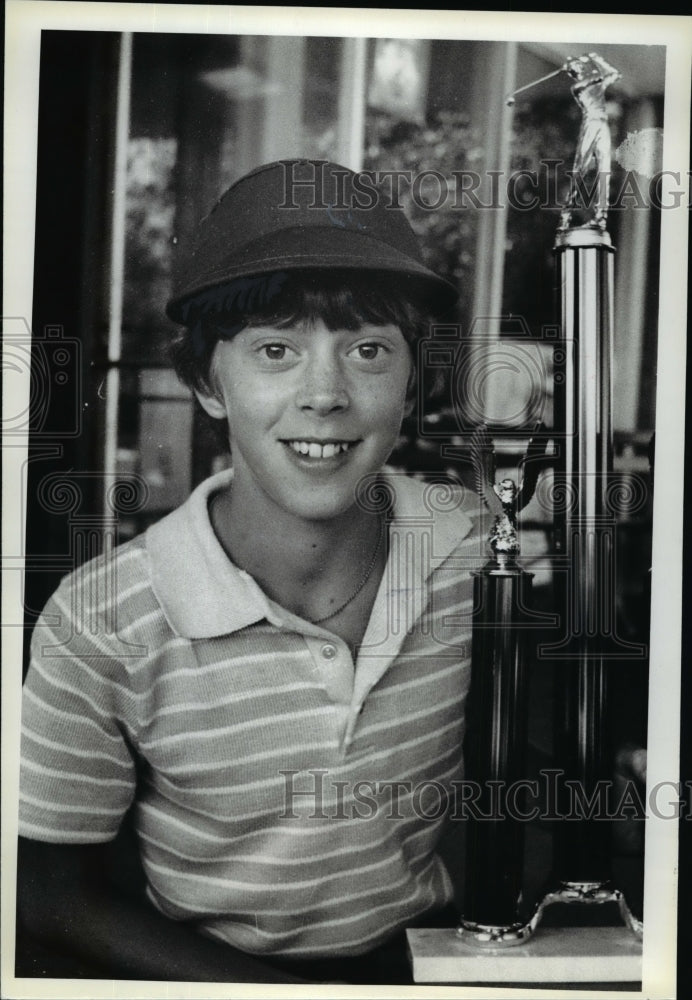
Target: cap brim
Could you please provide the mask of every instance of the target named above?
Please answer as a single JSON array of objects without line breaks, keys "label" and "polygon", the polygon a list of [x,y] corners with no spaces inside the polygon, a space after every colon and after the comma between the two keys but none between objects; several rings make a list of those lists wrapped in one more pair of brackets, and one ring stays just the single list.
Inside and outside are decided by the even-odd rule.
[{"label": "cap brim", "polygon": [[195,275],[195,259],[208,259],[207,252],[202,249],[187,261],[187,272],[182,288],[166,307],[168,317],[178,323],[189,323],[191,316],[190,303],[209,290],[218,288],[239,278],[286,271],[305,270],[349,270],[405,277],[407,296],[433,315],[438,316],[448,313],[456,304],[459,296],[456,288],[410,256],[364,232],[351,229],[341,229],[336,232],[334,226],[322,227],[312,225],[295,227],[251,241],[241,248],[234,246],[224,261],[223,253],[217,255],[218,264],[211,270],[205,266],[203,275]]}]

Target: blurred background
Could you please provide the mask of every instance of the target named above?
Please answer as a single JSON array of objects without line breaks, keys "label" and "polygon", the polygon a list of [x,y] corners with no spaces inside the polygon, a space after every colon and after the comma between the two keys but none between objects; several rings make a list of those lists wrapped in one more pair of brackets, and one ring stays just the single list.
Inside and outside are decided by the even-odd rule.
[{"label": "blurred background", "polygon": [[[173,328],[163,311],[173,286],[175,251],[230,184],[259,163],[290,157],[329,158],[353,168],[425,175],[418,188],[402,182],[401,195],[430,267],[460,287],[457,322],[434,332],[429,350],[446,371],[445,389],[438,400],[423,399],[404,427],[391,464],[423,477],[449,476],[468,483],[467,431],[484,419],[494,437],[500,475],[514,474],[536,421],[552,426],[552,370],[558,318],[552,248],[581,117],[565,72],[519,96],[511,108],[504,96],[595,46],[475,41],[43,31],[41,46],[34,310],[34,368],[63,366],[62,390],[35,402],[30,458],[26,534],[26,623],[29,628],[61,576],[108,545],[126,540],[181,503],[200,480],[230,463],[222,440],[173,372],[166,353]],[[616,250],[614,403],[615,471],[632,500],[623,504],[617,528],[615,595],[618,634],[628,642],[648,644],[652,442],[655,418],[660,213],[648,194],[663,122],[665,48],[603,44],[597,50],[623,74],[607,95],[614,151],[609,228]],[[537,606],[550,609],[551,513],[542,488],[521,519],[524,563],[536,573]],[[617,671],[614,728],[642,742],[646,731],[646,656],[640,656]],[[532,704],[532,740],[541,755],[550,753],[550,669],[538,662]],[[643,165],[632,138],[643,131],[650,141]],[[442,459],[441,444],[458,446],[457,459]],[[550,205],[531,205],[536,190]],[[625,173],[634,161],[642,171]]]}]

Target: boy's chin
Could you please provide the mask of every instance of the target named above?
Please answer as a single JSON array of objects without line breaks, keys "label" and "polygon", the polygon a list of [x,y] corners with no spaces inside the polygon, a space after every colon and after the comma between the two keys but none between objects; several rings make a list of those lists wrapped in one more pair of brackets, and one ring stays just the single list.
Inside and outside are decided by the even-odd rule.
[{"label": "boy's chin", "polygon": [[301,520],[317,522],[324,524],[339,520],[353,510],[356,505],[355,495],[327,500],[312,500],[305,498],[299,503],[292,503],[285,508],[286,512]]},{"label": "boy's chin", "polygon": [[274,497],[286,514],[303,521],[311,521],[325,523],[331,521],[337,521],[358,511],[363,511],[363,505],[358,500],[360,492],[358,487],[362,480],[360,475],[357,479],[342,483],[338,487],[333,484],[283,495]]}]

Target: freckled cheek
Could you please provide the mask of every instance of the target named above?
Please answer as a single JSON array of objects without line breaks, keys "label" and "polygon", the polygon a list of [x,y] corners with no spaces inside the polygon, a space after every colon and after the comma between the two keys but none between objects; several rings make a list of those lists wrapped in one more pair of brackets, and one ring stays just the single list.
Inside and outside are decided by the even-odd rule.
[{"label": "freckled cheek", "polygon": [[284,395],[279,386],[268,386],[264,383],[258,384],[250,378],[244,381],[240,379],[227,386],[224,395],[229,419],[237,421],[251,421],[256,424],[271,423],[280,413],[285,403]]},{"label": "freckled cheek", "polygon": [[398,373],[373,386],[363,385],[361,391],[363,409],[368,411],[372,422],[392,423],[399,423],[403,416],[407,400],[408,376],[403,377]]}]

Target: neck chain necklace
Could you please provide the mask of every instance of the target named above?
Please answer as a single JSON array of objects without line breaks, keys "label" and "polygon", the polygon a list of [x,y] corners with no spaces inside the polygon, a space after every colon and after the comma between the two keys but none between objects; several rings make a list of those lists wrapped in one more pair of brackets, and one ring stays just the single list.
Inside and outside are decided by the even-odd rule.
[{"label": "neck chain necklace", "polygon": [[313,625],[320,624],[333,618],[351,604],[364,588],[373,573],[385,534],[385,522],[384,518],[380,518],[380,526],[377,544],[375,548],[370,562],[365,572],[353,593],[341,604],[336,608],[325,615],[316,619],[313,618],[309,619]]},{"label": "neck chain necklace", "polygon": [[[337,615],[353,602],[367,584],[374,570],[383,541],[385,534],[386,523],[384,518],[380,518],[378,540],[369,564],[353,593],[341,604],[327,614],[316,619],[308,619],[313,624],[320,624],[329,620]],[[216,493],[211,499],[209,506],[210,516],[210,520],[213,520],[211,516],[221,498],[221,493]]]}]

